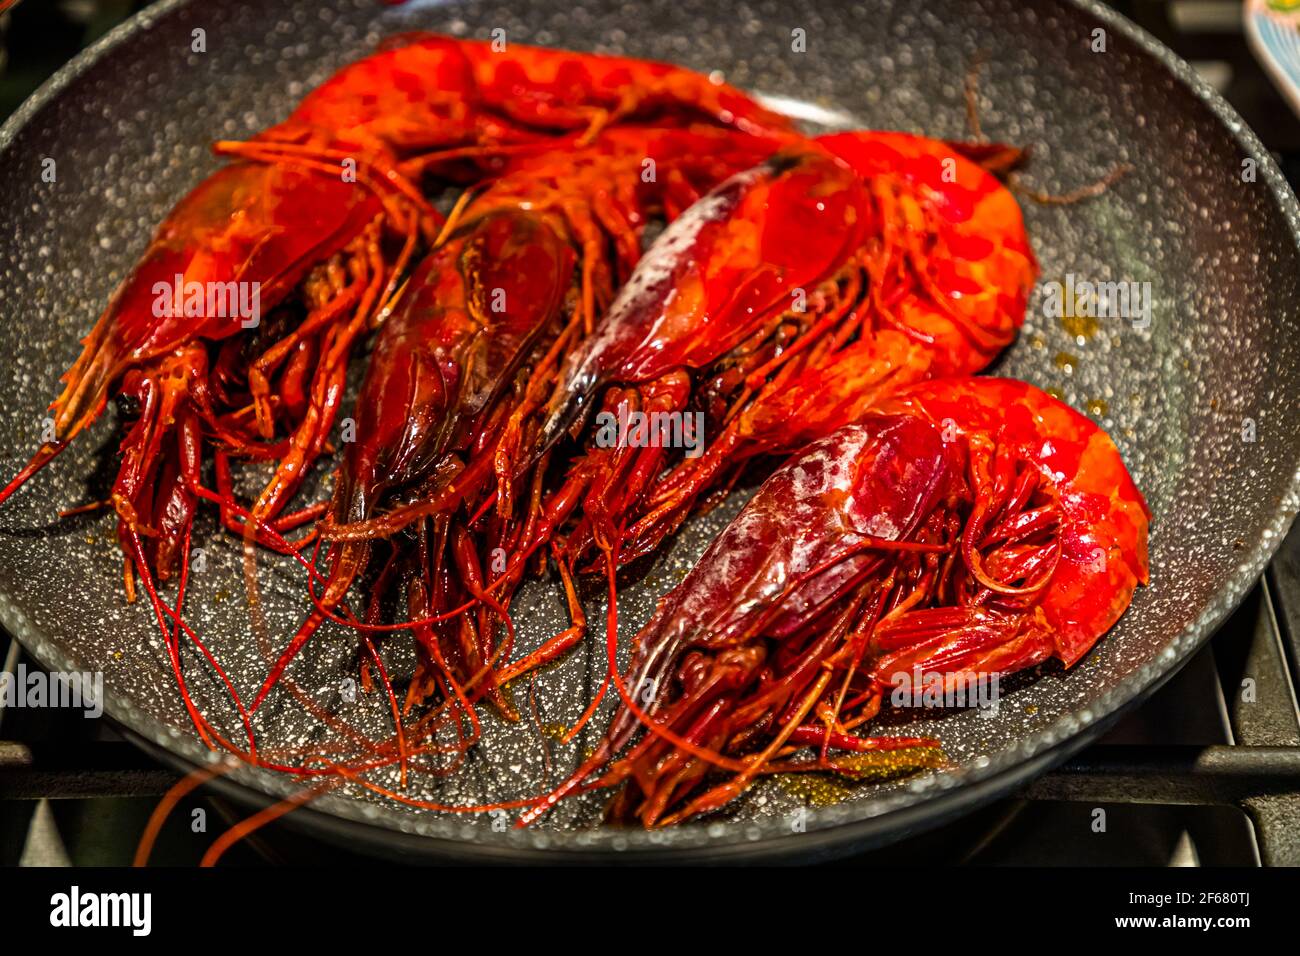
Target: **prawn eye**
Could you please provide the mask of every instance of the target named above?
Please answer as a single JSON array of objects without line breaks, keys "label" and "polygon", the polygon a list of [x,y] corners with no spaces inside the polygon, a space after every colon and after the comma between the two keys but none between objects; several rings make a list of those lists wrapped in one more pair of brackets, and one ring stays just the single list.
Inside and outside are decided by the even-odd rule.
[{"label": "prawn eye", "polygon": [[118,418],[124,422],[132,422],[138,419],[142,413],[142,407],[140,399],[132,393],[120,393],[113,398]]}]

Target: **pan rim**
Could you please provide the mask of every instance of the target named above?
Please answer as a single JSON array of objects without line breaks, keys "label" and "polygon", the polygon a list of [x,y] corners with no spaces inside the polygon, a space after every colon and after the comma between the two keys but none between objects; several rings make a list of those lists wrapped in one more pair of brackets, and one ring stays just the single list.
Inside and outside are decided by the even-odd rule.
[{"label": "pan rim", "polygon": [[[1203,645],[1244,598],[1284,538],[1300,506],[1300,460],[1296,458],[1287,487],[1259,537],[1216,590],[1200,614],[1156,655],[1082,709],[1062,715],[1051,725],[963,769],[919,777],[903,789],[868,800],[808,810],[805,831],[795,836],[779,817],[738,825],[691,823],[660,832],[620,829],[491,831],[463,823],[448,815],[416,814],[329,794],[292,816],[309,829],[335,832],[376,845],[485,861],[563,856],[611,858],[660,857],[669,852],[695,858],[705,852],[719,858],[800,854],[852,844],[879,843],[938,822],[948,811],[973,809],[1067,758],[1167,680]],[[1300,205],[1270,154],[1233,108],[1182,59],[1140,27],[1099,0],[1055,0],[1112,29],[1156,61],[1204,105],[1246,156],[1253,158],[1300,250]],[[116,47],[190,4],[193,0],[161,0],[120,25],[70,60],[23,103],[0,128],[0,156],[5,153],[25,127],[64,91]],[[103,712],[147,749],[175,764],[191,768],[221,759],[202,747],[197,738],[164,724],[106,688]],[[74,670],[74,662],[4,591],[0,591],[0,622],[43,665],[54,670]],[[242,765],[218,785],[226,792],[255,802],[281,798],[299,789],[288,780]]]}]

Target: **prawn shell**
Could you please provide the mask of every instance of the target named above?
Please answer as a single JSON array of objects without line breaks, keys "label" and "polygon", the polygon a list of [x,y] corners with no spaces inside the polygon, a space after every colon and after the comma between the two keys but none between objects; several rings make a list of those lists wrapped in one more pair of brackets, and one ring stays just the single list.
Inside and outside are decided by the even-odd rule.
[{"label": "prawn shell", "polygon": [[916,210],[927,212],[934,246],[925,252],[925,269],[930,288],[924,295],[912,290],[893,307],[899,323],[931,351],[933,377],[973,374],[989,363],[1012,340],[1024,320],[1028,300],[1039,270],[1016,198],[994,176],[943,142],[906,133],[865,131],[820,136],[815,142],[848,164],[864,181],[892,185],[897,196],[895,214],[905,242],[920,233]]},{"label": "prawn shell", "polygon": [[550,442],[604,384],[649,382],[679,368],[702,369],[747,339],[762,322],[783,311],[795,291],[810,289],[837,270],[857,246],[869,216],[865,193],[853,172],[825,152],[812,147],[781,151],[762,164],[731,177],[672,223],[658,238],[619,293],[593,336],[570,358],[546,430]]},{"label": "prawn shell", "polygon": [[446,451],[465,441],[469,423],[507,382],[540,334],[555,323],[573,278],[575,257],[571,246],[540,216],[524,210],[498,210],[474,220],[419,264],[398,308],[382,328],[357,404],[357,441],[348,445],[335,504],[337,521],[363,521],[386,489],[412,485],[428,475]]},{"label": "prawn shell", "polygon": [[1068,666],[1075,664],[1118,620],[1130,603],[1137,585],[1149,582],[1148,532],[1151,513],[1111,438],[1095,422],[1030,384],[1008,379],[982,377],[928,382],[908,388],[881,407],[892,412],[917,411],[939,426],[962,434],[985,433],[1001,446],[1009,445],[1034,464],[1057,486],[1062,513],[1062,557],[1040,605],[1054,633],[1056,655]]},{"label": "prawn shell", "polygon": [[936,425],[916,415],[872,416],[815,442],[776,471],[717,537],[684,580],[658,603],[655,613],[637,639],[633,665],[634,681],[660,680],[686,647],[724,648],[752,640],[759,625],[763,635],[780,638],[806,626],[858,580],[882,562],[869,551],[855,551],[868,537],[904,542],[960,479],[957,459]]}]

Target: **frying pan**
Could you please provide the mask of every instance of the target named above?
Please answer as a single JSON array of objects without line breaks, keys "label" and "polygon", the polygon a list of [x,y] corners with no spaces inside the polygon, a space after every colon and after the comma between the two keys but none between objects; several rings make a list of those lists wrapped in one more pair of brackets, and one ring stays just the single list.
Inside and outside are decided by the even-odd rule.
[{"label": "frying pan", "polygon": [[[283,117],[302,94],[391,33],[420,28],[484,37],[502,27],[511,41],[629,53],[715,71],[805,118],[811,129],[849,125],[908,129],[946,138],[966,135],[961,79],[973,56],[985,53],[980,117],[992,138],[1033,146],[1032,185],[1061,193],[1128,162],[1134,171],[1099,199],[1069,207],[1023,204],[1044,278],[1149,282],[1150,322],[1108,319],[1087,330],[1046,318],[1039,291],[1018,342],[993,369],[1052,390],[1099,421],[1114,437],[1153,510],[1151,586],[1139,592],[1126,616],[1086,659],[1067,673],[1050,667],[1009,681],[996,717],[968,711],[891,714],[890,732],[924,732],[942,738],[953,768],[917,778],[840,790],[767,780],[715,819],[652,833],[599,826],[599,795],[568,802],[533,830],[509,831],[502,816],[423,813],[351,789],[331,792],[291,818],[325,836],[382,853],[496,860],[818,858],[900,838],[989,801],[1078,750],[1180,667],[1240,600],[1286,532],[1296,508],[1300,447],[1297,204],[1268,154],[1230,108],[1169,51],[1103,5],[1081,0],[881,0],[853,5],[765,0],[731,8],[711,0],[422,3],[164,0],[77,57],[0,128],[0,356],[0,465],[10,475],[37,445],[45,407],[84,333],[170,206],[217,164],[206,149],[212,139],[247,136]],[[149,609],[125,604],[109,515],[55,520],[56,510],[102,497],[113,468],[114,418],[111,414],[0,511],[0,621],[49,669],[103,671],[105,712],[135,740],[185,767],[208,759],[183,713]],[[525,796],[571,767],[604,723],[598,715],[585,742],[561,748],[546,729],[573,721],[603,674],[596,640],[536,680],[536,719],[509,726],[489,720],[484,744],[454,777],[412,780],[410,794],[460,804]],[[206,516],[195,531],[207,568],[192,581],[187,615],[247,697],[307,605],[300,574],[267,558],[257,571],[272,649],[253,639],[240,573],[240,548]],[[320,634],[291,671],[300,689],[362,730],[385,733],[384,705],[366,694],[349,703],[339,689],[356,670],[355,641],[344,634]],[[623,584],[623,642],[743,500],[744,492],[684,529],[661,559]],[[556,587],[544,581],[522,594],[517,613],[524,648],[566,624]],[[264,747],[316,740],[320,728],[285,694],[257,715]],[[294,792],[292,780],[242,766],[219,785],[254,802]],[[235,734],[233,710],[210,674],[195,659],[186,664],[198,704]],[[601,599],[587,594],[588,619],[602,621]],[[805,30],[807,52],[792,51],[792,30]],[[191,50],[194,29],[205,30],[206,53]],[[391,642],[395,669],[403,666],[401,642]],[[41,177],[54,159],[55,182]]]}]

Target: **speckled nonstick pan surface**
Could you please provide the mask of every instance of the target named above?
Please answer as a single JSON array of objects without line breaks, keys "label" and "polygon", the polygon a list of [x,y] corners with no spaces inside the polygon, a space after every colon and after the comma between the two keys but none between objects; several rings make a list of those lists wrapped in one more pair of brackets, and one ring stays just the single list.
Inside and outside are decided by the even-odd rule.
[{"label": "speckled nonstick pan surface", "polygon": [[[1151,587],[1140,592],[1120,624],[1077,668],[1016,677],[992,719],[971,711],[927,712],[890,726],[940,736],[955,769],[890,785],[864,785],[799,815],[806,793],[780,780],[765,781],[718,819],[653,833],[598,827],[599,797],[568,803],[532,831],[507,831],[501,818],[416,812],[357,791],[335,791],[295,817],[323,834],[383,852],[497,859],[731,859],[747,855],[818,857],[903,836],[991,798],[1065,757],[1181,666],[1239,600],[1280,540],[1294,514],[1300,445],[1297,203],[1252,132],[1172,54],[1100,5],[1062,0],[904,0],[850,4],[692,0],[642,3],[412,3],[392,9],[374,1],[163,2],[76,59],[0,129],[0,467],[9,476],[37,445],[46,406],[85,332],[168,208],[216,165],[206,146],[215,137],[243,137],[283,117],[304,92],[388,34],[418,27],[484,37],[500,26],[511,41],[626,52],[724,72],[738,86],[785,99],[823,121],[964,136],[963,71],[975,52],[986,51],[981,119],[990,136],[1035,148],[1030,182],[1058,193],[1096,178],[1121,161],[1135,170],[1100,200],[1068,208],[1025,205],[1044,278],[1149,281],[1154,301],[1148,328],[1114,318],[1082,331],[1045,318],[1039,293],[1021,336],[995,369],[1056,391],[1113,434],[1153,510]],[[56,520],[55,511],[103,496],[113,465],[113,412],[0,511],[0,619],[46,667],[104,671],[107,713],[141,742],[183,764],[206,759],[180,705],[148,605],[126,605],[109,515]],[[529,719],[510,727],[489,719],[485,743],[452,779],[413,781],[410,793],[456,804],[531,795],[575,762],[604,721],[598,717],[586,742],[562,748]],[[195,533],[207,559],[186,600],[189,619],[249,696],[268,666],[251,633],[240,575],[240,548],[205,515]],[[382,700],[344,701],[340,682],[355,673],[354,639],[322,632],[291,673],[322,706],[379,735],[387,728]],[[625,585],[622,616],[625,640],[739,504],[739,497],[689,528],[656,566]],[[575,719],[604,670],[595,641],[537,680],[538,723],[549,729]],[[278,649],[307,607],[302,580],[286,563],[261,561],[261,593]],[[556,587],[545,583],[525,593],[517,612],[523,646],[538,642],[566,623]],[[287,697],[257,715],[263,747],[304,743],[320,732]],[[291,792],[291,780],[242,767],[223,785],[256,800]],[[193,690],[209,714],[235,733],[234,712],[213,681],[192,663]],[[193,29],[205,29],[207,53],[190,52]],[[791,52],[791,30],[806,30],[807,52]],[[588,592],[588,619],[602,621],[603,603]],[[42,159],[56,160],[57,182],[42,182]],[[1107,52],[1090,50],[1095,28],[1107,31]]]}]

